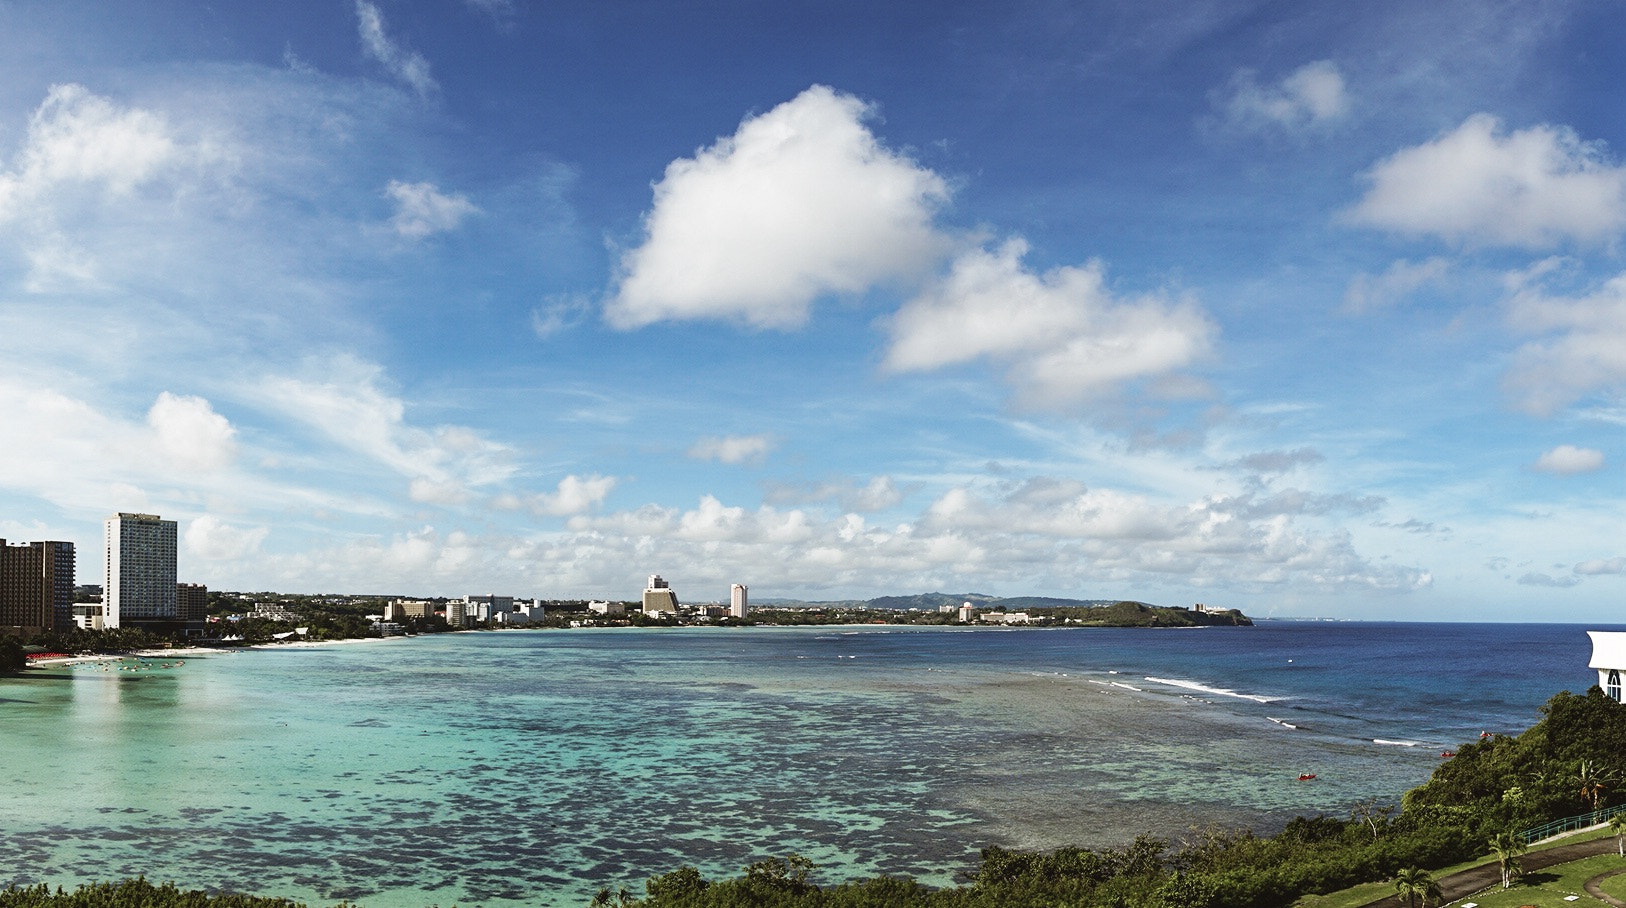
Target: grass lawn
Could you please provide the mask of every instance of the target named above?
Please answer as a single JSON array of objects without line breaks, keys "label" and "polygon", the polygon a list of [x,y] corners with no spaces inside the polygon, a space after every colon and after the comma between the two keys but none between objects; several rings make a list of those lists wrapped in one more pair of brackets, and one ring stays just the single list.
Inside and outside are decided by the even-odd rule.
[{"label": "grass lawn", "polygon": [[[1522,908],[1529,905],[1538,908],[1568,908],[1572,906],[1594,906],[1605,904],[1585,894],[1582,885],[1586,879],[1609,870],[1626,868],[1626,862],[1616,855],[1604,855],[1540,871],[1524,879],[1505,892],[1495,889],[1451,903],[1459,906],[1465,902],[1474,902],[1485,908]],[[1379,898],[1394,897],[1393,884],[1385,882],[1366,884],[1322,896],[1307,896],[1293,903],[1292,908],[1356,908]],[[1487,857],[1431,871],[1436,880],[1458,871],[1494,862]],[[1626,875],[1606,881],[1604,891],[1626,902]],[[1563,844],[1611,836],[1607,830],[1590,830],[1562,838]],[[1568,895],[1580,896],[1576,901],[1565,901]],[[1403,904],[1398,900],[1392,900],[1395,907]]]},{"label": "grass lawn", "polygon": [[[1586,894],[1583,888],[1584,882],[1594,876],[1612,870],[1626,869],[1626,862],[1617,855],[1605,855],[1590,858],[1532,873],[1515,882],[1512,888],[1504,891],[1498,888],[1471,896],[1455,904],[1459,906],[1467,902],[1477,903],[1480,908],[1520,908],[1525,905],[1540,908],[1567,908],[1571,906],[1596,906],[1604,903]],[[1578,896],[1574,901],[1566,899],[1571,896]]]}]

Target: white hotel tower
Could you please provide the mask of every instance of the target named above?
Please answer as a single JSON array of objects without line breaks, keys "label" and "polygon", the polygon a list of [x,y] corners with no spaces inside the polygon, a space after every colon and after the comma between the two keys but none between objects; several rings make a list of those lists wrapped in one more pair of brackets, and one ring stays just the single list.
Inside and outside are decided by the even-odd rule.
[{"label": "white hotel tower", "polygon": [[748,586],[736,583],[731,585],[730,609],[729,613],[730,617],[743,619],[747,616],[748,606]]},{"label": "white hotel tower", "polygon": [[151,514],[119,513],[105,520],[106,560],[104,592],[104,623],[106,627],[120,627],[143,621],[173,621],[177,619],[177,523]]}]

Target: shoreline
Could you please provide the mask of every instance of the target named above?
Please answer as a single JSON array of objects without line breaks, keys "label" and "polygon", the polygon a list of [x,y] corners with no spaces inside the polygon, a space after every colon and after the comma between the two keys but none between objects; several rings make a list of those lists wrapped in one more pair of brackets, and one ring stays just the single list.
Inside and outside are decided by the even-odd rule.
[{"label": "shoreline", "polygon": [[267,650],[289,648],[307,649],[349,644],[376,643],[408,638],[377,637],[373,638],[351,638],[331,640],[307,640],[252,644],[237,646],[190,646],[167,648],[152,648],[113,653],[79,654],[27,660],[27,668],[40,667],[45,668],[122,661],[126,660],[181,659],[229,654],[250,650]]}]

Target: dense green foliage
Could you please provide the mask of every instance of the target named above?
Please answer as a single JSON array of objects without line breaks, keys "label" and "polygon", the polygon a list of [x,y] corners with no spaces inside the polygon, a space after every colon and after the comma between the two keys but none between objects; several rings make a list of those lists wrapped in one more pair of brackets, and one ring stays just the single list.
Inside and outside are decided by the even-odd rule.
[{"label": "dense green foliage", "polygon": [[1406,794],[1403,803],[1405,811],[1427,808],[1459,810],[1475,824],[1475,833],[1487,838],[1503,830],[1530,827],[1555,818],[1626,804],[1620,785],[1620,764],[1626,753],[1626,708],[1616,703],[1595,686],[1582,696],[1561,691],[1542,708],[1544,719],[1518,737],[1490,734],[1459,749],[1455,758],[1441,765],[1428,782]]},{"label": "dense green foliage", "polygon": [[15,638],[7,636],[0,636],[0,674],[10,674],[22,671],[26,664],[26,657],[21,643]]},{"label": "dense green foliage", "polygon": [[1039,608],[1030,610],[1032,615],[1088,626],[1122,627],[1252,626],[1252,621],[1237,611],[1199,611],[1177,607],[1154,606],[1139,602],[1121,601],[1109,605],[1089,608]]},{"label": "dense green foliage", "polygon": [[114,883],[98,883],[81,886],[71,892],[42,885],[0,890],[0,908],[304,908],[302,903],[282,899],[233,894],[212,894],[199,890],[180,890],[172,882],[156,886],[142,878]]}]

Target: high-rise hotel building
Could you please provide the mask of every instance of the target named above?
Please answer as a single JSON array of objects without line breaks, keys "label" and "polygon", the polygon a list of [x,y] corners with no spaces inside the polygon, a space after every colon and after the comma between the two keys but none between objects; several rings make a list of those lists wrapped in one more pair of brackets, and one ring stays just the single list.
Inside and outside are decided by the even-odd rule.
[{"label": "high-rise hotel building", "polygon": [[50,541],[10,545],[0,538],[0,633],[10,632],[28,636],[53,628],[64,629],[73,625],[75,550],[70,542]]},{"label": "high-rise hotel building", "polygon": [[150,514],[120,513],[106,519],[106,568],[104,590],[104,622],[106,627],[119,627],[148,622],[177,620],[177,523]]},{"label": "high-rise hotel building", "polygon": [[670,589],[669,583],[656,573],[649,576],[642,598],[642,612],[647,615],[654,615],[662,613],[677,615],[679,604],[675,592]]},{"label": "high-rise hotel building", "polygon": [[748,611],[748,586],[734,582],[731,586],[730,595],[730,617],[742,619],[747,617]]}]

